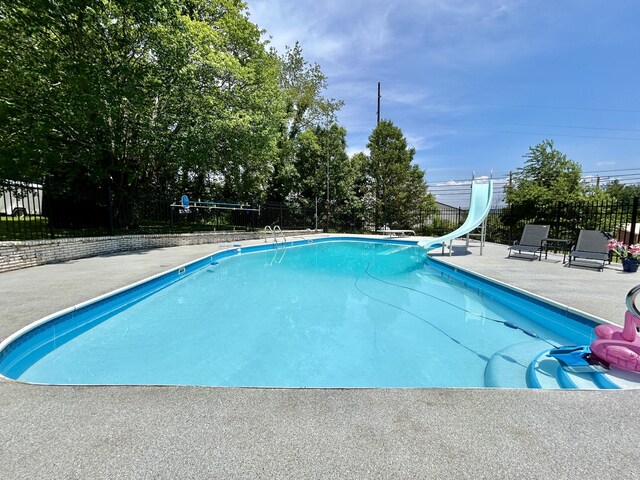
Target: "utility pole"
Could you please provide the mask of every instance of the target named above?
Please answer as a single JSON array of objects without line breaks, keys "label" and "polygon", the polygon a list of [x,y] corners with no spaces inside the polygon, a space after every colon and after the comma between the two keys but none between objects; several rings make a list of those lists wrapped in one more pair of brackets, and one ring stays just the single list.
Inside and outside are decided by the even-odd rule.
[{"label": "utility pole", "polygon": [[381,84],[382,83],[378,82],[377,87],[378,87],[377,102],[377,126],[380,122],[380,113],[381,93]]}]

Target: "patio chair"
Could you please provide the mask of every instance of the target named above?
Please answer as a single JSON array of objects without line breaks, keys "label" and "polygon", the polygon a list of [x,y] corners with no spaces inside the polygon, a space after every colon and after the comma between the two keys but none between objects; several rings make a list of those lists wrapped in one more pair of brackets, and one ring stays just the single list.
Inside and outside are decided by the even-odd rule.
[{"label": "patio chair", "polygon": [[508,259],[515,249],[519,254],[526,253],[532,253],[531,261],[535,259],[536,253],[540,256],[544,246],[544,240],[548,237],[550,226],[548,225],[541,225],[527,224],[524,228],[520,241],[509,247],[509,252]]},{"label": "patio chair", "polygon": [[601,272],[604,268],[605,260],[611,262],[608,246],[608,242],[610,238],[606,233],[596,230],[581,230],[579,234],[577,242],[570,252],[568,266],[570,267],[576,259],[582,259],[587,260],[586,264],[582,262],[575,264],[579,266],[598,268]]}]

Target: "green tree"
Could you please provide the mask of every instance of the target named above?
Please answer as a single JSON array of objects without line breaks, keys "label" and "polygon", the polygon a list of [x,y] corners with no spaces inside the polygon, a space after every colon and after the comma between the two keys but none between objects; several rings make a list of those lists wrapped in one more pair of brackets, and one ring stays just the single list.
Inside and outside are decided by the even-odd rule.
[{"label": "green tree", "polygon": [[280,58],[281,66],[280,85],[284,95],[285,103],[285,110],[287,117],[286,132],[289,139],[295,138],[303,131],[327,123],[327,119],[331,120],[344,103],[332,98],[328,99],[321,96],[327,85],[327,79],[318,64],[309,64],[302,55],[302,48],[297,41],[292,48],[287,47],[285,53]]},{"label": "green tree", "polygon": [[326,172],[328,197],[325,206],[325,219],[328,230],[333,225],[345,225],[351,222],[354,204],[356,201],[354,189],[358,173],[346,152],[346,130],[338,125],[334,124],[327,128],[318,128],[317,133],[324,151],[323,155],[326,161]]},{"label": "green tree", "polygon": [[619,180],[615,180],[606,185],[605,191],[610,197],[616,200],[624,202],[631,202],[635,196],[640,197],[640,185],[627,185],[621,184]]},{"label": "green tree", "polygon": [[350,203],[350,210],[351,218],[355,219],[356,224],[355,227],[360,230],[365,229],[369,213],[374,211],[374,205],[375,201],[372,192],[370,179],[367,174],[368,163],[369,159],[363,152],[358,152],[351,157],[350,161],[352,170],[354,173],[354,181],[352,189],[353,197]]},{"label": "green tree", "polygon": [[56,177],[59,188],[78,189],[83,185],[108,187],[114,194],[116,205],[130,203],[140,191],[174,192],[179,189],[202,195],[221,190],[246,201],[263,195],[278,151],[275,139],[285,115],[279,82],[280,64],[277,57],[265,49],[258,27],[249,21],[245,4],[237,0],[145,0],[139,1],[119,0],[59,2],[18,0],[0,5],[0,142],[0,175],[12,178],[36,178],[46,175]]},{"label": "green tree", "polygon": [[505,188],[506,199],[507,203],[516,204],[557,201],[577,201],[585,198],[585,187],[581,179],[581,167],[578,163],[571,160],[563,153],[555,149],[552,140],[546,140],[533,147],[529,147],[529,151],[525,156],[525,165],[517,170],[513,175],[512,183]]},{"label": "green tree", "polygon": [[430,209],[434,204],[434,198],[428,194],[423,171],[416,165],[411,165],[416,149],[408,148],[407,141],[399,128],[393,125],[392,121],[384,120],[378,124],[369,137],[368,147],[370,152],[366,166],[366,172],[369,178],[373,199],[375,229],[384,224],[401,227],[413,226],[415,215],[421,208]]},{"label": "green tree", "polygon": [[361,223],[358,211],[357,180],[364,175],[357,163],[348,157],[346,153],[346,129],[334,123],[329,128],[319,127],[302,132],[298,138],[298,150],[295,164],[298,180],[295,197],[306,206],[312,206],[317,198],[324,207],[324,222],[327,229],[332,225],[340,225],[354,223]]},{"label": "green tree", "polygon": [[285,200],[292,195],[296,196],[296,189],[300,174],[296,169],[297,155],[305,155],[304,148],[310,146],[307,139],[299,137],[308,131],[313,131],[321,127],[328,128],[336,122],[335,114],[344,103],[331,98],[327,99],[322,95],[327,85],[327,80],[318,64],[310,64],[304,59],[301,46],[297,41],[293,48],[288,47],[280,58],[280,75],[279,79],[285,111],[278,140],[279,155],[275,165],[269,195],[271,199],[279,201]]}]

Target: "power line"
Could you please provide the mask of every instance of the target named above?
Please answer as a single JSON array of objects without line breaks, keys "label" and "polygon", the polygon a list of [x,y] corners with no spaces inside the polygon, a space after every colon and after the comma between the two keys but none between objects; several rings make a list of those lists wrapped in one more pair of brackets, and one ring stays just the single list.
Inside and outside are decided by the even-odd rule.
[{"label": "power line", "polygon": [[631,141],[640,141],[640,138],[628,137],[616,137],[600,136],[586,135],[564,134],[537,132],[525,132],[511,131],[491,130],[475,129],[451,127],[450,130],[456,130],[464,132],[489,133],[500,134],[525,135],[531,136],[554,137],[584,138]]},{"label": "power line", "polygon": [[491,106],[505,108],[526,108],[547,109],[568,110],[591,111],[625,113],[640,113],[640,110],[630,109],[611,109],[591,107],[575,106],[563,106],[541,105],[514,104],[510,105],[509,104],[487,103],[471,103],[467,105],[478,105]]},{"label": "power line", "polygon": [[[625,169],[615,169],[591,171],[585,171],[582,178],[586,178],[586,174],[602,174],[600,178],[618,178],[628,176],[640,175],[640,168],[627,168]],[[426,182],[436,187],[455,186],[471,186],[471,179],[469,178],[455,179],[443,178],[441,179],[431,179]],[[494,182],[503,181],[509,181],[509,175],[505,175],[500,177],[493,177]],[[616,175],[603,175],[610,172],[637,172],[635,173]],[[444,182],[457,182],[450,185]]]},{"label": "power line", "polygon": [[623,175],[619,175],[621,176],[614,175],[602,177],[603,178],[613,179],[626,180],[631,179],[635,179],[640,177],[640,173],[636,173],[638,174]]},{"label": "power line", "polygon": [[597,130],[615,131],[634,132],[640,132],[640,129],[617,128],[603,127],[574,126],[570,125],[541,124],[518,123],[496,122],[492,122],[488,125],[509,125],[516,126],[539,127],[564,128],[574,129]]},{"label": "power line", "polygon": [[[470,195],[471,189],[471,184],[462,185],[458,184],[456,185],[438,185],[434,186],[428,185],[428,192],[438,196],[453,196],[464,197]],[[581,177],[581,181],[590,185],[598,185],[605,186],[617,180],[623,186],[627,185],[631,186],[640,184],[640,174],[637,174],[621,179],[614,177],[599,177],[595,176],[591,177]],[[500,188],[504,188],[506,186],[506,182],[496,185]]]},{"label": "power line", "polygon": [[[468,178],[456,179],[445,178],[434,180],[430,180],[435,183],[448,182],[457,182],[461,183],[464,182],[468,182],[465,184],[471,184],[472,180],[471,178],[467,177]],[[495,181],[498,180],[508,180],[509,177],[508,174],[503,176],[497,177],[491,177],[493,178],[485,177],[483,175],[483,178],[491,179]]]},{"label": "power line", "polygon": [[582,173],[601,173],[610,172],[629,171],[640,171],[640,169],[638,168],[627,168],[625,169],[613,169],[607,170],[591,171],[587,171]]},{"label": "power line", "polygon": [[[631,184],[635,182],[640,182],[640,174],[624,178],[600,176],[588,177],[581,177],[581,181],[588,183],[594,183],[599,182],[610,183],[614,181],[618,181],[621,183],[626,183]],[[471,185],[431,185],[427,184],[430,192],[451,192],[455,194],[462,194],[471,190]],[[506,182],[497,184],[498,187],[503,187],[507,185]]]},{"label": "power line", "polygon": [[[627,175],[618,175],[602,176],[598,176],[599,178],[604,179],[622,179],[620,180],[629,179],[633,179],[640,178],[640,174],[631,174]],[[591,178],[597,178],[595,177],[588,177]],[[582,177],[585,178],[587,177]]]},{"label": "power line", "polygon": [[582,180],[586,181],[589,180],[595,180],[599,179],[602,181],[625,181],[640,180],[640,175],[633,175],[635,176],[630,176],[622,178],[613,176],[608,177],[608,176],[586,177],[582,177]]}]

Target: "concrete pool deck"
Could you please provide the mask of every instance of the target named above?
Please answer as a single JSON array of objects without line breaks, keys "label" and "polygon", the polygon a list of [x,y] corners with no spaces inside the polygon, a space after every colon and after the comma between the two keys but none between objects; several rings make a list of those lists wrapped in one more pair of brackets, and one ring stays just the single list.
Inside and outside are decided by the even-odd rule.
[{"label": "concrete pool deck", "polygon": [[[0,477],[5,478],[525,478],[640,477],[636,448],[640,442],[637,411],[640,391],[565,391],[461,389],[275,389],[174,387],[91,387],[39,386],[0,380]],[[0,339],[39,318],[220,249],[219,244],[168,248],[78,260],[0,274]],[[470,253],[441,259],[621,324],[626,292],[640,281],[640,274],[623,274],[619,265],[600,271],[564,267],[555,255],[543,262],[506,259],[506,247],[488,244],[481,258],[475,245]]]}]

